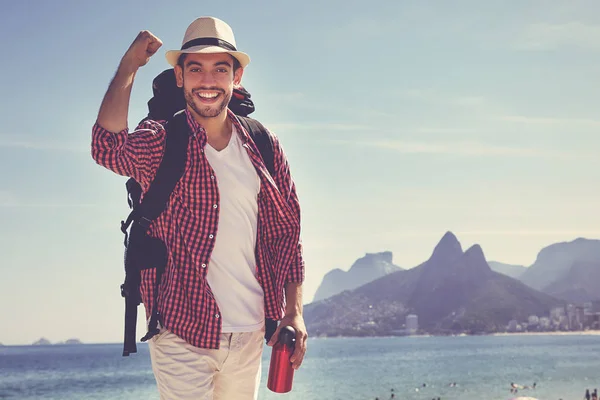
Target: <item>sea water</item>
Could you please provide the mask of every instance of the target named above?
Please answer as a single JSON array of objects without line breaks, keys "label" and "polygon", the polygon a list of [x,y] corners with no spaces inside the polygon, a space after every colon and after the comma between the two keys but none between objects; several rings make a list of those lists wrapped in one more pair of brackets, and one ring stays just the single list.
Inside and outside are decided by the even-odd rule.
[{"label": "sea water", "polygon": [[[551,400],[582,400],[586,388],[600,388],[600,336],[586,335],[564,335],[522,336],[509,336],[346,338],[329,338],[309,339],[307,355],[301,368],[295,372],[293,391],[287,394],[274,394],[266,388],[271,347],[265,347],[259,400],[317,400],[390,399],[392,392],[398,400],[428,400],[439,397],[444,400],[492,400],[509,399],[519,395]],[[85,344],[80,345],[28,346],[0,346],[0,399],[36,400],[41,399],[79,400],[102,399],[159,399],[151,368],[147,344],[138,344],[138,353],[122,358],[120,344]],[[510,393],[510,382],[528,386],[536,385],[535,389],[521,389],[517,395]]]}]

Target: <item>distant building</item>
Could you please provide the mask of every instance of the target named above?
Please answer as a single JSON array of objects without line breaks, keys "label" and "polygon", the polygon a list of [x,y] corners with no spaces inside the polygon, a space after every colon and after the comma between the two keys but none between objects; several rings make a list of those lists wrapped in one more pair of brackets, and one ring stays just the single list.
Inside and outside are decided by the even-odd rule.
[{"label": "distant building", "polygon": [[556,307],[550,310],[550,319],[556,324],[560,323],[561,317],[566,316],[565,310],[564,307]]},{"label": "distant building", "polygon": [[584,303],[583,308],[584,306],[584,314],[587,315],[593,315],[599,313],[600,313],[600,301],[597,300],[593,301]]},{"label": "distant building", "polygon": [[589,302],[584,304],[584,325],[589,328],[594,329],[600,329],[600,301],[596,300],[596,301]]},{"label": "distant building", "polygon": [[551,324],[551,322],[549,318],[547,317],[541,317],[539,320],[539,328],[542,330],[547,330],[550,328]]},{"label": "distant building", "polygon": [[578,330],[578,328],[576,318],[576,306],[572,304],[568,304],[566,307],[567,329],[570,330]]},{"label": "distant building", "polygon": [[569,304],[566,309],[567,315],[568,330],[582,330],[584,326],[585,318],[584,307],[571,304]]},{"label": "distant building", "polygon": [[538,324],[539,326],[539,320],[538,316],[534,315],[532,315],[528,317],[528,327],[531,328],[536,327]]},{"label": "distant building", "polygon": [[584,308],[583,306],[576,306],[576,314],[577,318],[581,321],[583,321],[584,317],[585,317]]},{"label": "distant building", "polygon": [[410,314],[406,316],[405,324],[406,326],[406,332],[408,335],[412,335],[417,333],[418,331],[418,316],[414,314]]},{"label": "distant building", "polygon": [[562,316],[561,316],[558,322],[559,329],[564,330],[569,330],[569,321],[566,315]]},{"label": "distant building", "polygon": [[510,332],[517,332],[519,327],[520,327],[517,320],[511,320],[508,325],[507,327],[507,331]]}]

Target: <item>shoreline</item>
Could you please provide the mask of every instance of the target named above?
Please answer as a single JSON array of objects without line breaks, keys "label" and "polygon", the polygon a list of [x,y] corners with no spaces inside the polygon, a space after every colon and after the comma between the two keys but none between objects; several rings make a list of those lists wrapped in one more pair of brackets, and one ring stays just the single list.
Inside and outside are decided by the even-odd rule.
[{"label": "shoreline", "polygon": [[[309,339],[324,339],[347,338],[419,338],[452,337],[485,336],[600,336],[600,330],[588,330],[584,331],[559,331],[537,332],[503,332],[495,333],[473,334],[467,334],[463,333],[442,335],[428,334],[402,335],[348,336],[317,336],[309,337]],[[122,342],[82,342],[74,344],[58,343],[53,343],[41,345],[29,344],[0,344],[0,349],[12,347],[49,347],[58,346],[77,347],[83,345],[121,345]],[[143,345],[143,342],[137,342],[138,345]]]},{"label": "shoreline", "polygon": [[309,337],[309,339],[324,339],[347,338],[363,338],[367,339],[372,338],[425,338],[448,337],[467,337],[490,336],[600,336],[600,330],[588,330],[586,331],[559,331],[537,332],[501,332],[493,333],[471,334],[462,333],[441,335],[431,334],[398,335],[384,335],[362,336],[346,336],[342,335],[336,336],[317,336]]},{"label": "shoreline", "polygon": [[515,332],[493,333],[488,336],[511,336],[515,335],[524,336],[568,336],[572,335],[589,336],[600,336],[600,330],[588,330],[586,331],[561,331],[539,332]]}]

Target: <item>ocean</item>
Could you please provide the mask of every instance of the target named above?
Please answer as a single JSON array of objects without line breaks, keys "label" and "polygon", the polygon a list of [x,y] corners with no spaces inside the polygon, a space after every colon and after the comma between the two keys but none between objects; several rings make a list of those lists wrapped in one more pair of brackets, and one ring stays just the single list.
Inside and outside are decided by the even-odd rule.
[{"label": "ocean", "polygon": [[[511,382],[530,386],[536,383],[536,389],[520,389],[518,395],[534,397],[543,400],[582,400],[586,388],[600,388],[600,335],[511,335],[505,336],[347,338],[327,338],[309,339],[308,352],[303,365],[295,374],[293,391],[287,394],[276,394],[269,391],[266,385],[271,348],[264,346],[262,381],[259,400],[329,400],[390,399],[393,392],[398,400],[429,400],[439,397],[443,400],[502,400],[517,397],[509,392]],[[139,344],[137,354],[121,357],[121,344],[85,344],[80,345],[28,346],[0,346],[0,399],[38,400],[145,399],[159,400],[151,369],[147,345]]]}]

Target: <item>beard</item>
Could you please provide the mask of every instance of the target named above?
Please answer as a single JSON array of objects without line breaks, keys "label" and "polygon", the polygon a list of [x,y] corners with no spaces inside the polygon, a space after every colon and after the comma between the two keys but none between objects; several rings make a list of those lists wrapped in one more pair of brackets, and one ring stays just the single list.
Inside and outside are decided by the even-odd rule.
[{"label": "beard", "polygon": [[[184,93],[187,105],[201,117],[204,118],[213,118],[219,115],[227,108],[232,96],[232,92],[227,93],[222,89],[214,87],[209,88],[195,89],[188,90],[184,88]],[[198,97],[196,96],[195,92],[201,90],[208,90],[221,93],[219,95],[222,99],[220,103],[213,105],[205,105],[196,103]]]}]

